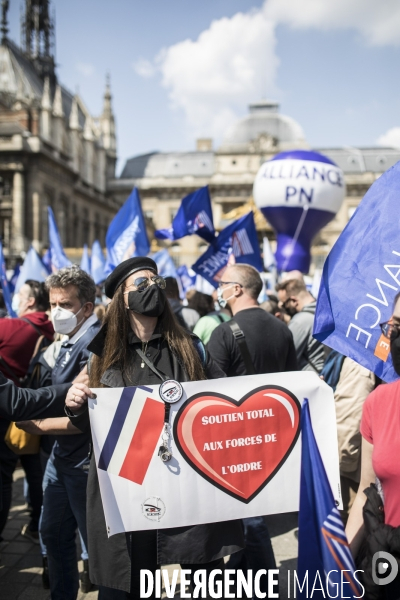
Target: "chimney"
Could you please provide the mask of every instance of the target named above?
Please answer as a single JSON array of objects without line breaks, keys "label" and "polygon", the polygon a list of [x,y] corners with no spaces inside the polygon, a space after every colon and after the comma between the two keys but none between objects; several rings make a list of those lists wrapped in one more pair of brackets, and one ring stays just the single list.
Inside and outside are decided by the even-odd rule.
[{"label": "chimney", "polygon": [[212,138],[200,138],[196,140],[196,150],[199,152],[203,152],[212,151],[213,142]]}]

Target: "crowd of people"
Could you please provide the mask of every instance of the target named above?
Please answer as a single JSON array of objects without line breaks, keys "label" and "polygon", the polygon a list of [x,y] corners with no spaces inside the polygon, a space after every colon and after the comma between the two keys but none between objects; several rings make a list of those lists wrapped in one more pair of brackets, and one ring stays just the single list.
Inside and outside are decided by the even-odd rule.
[{"label": "crowd of people", "polygon": [[[91,443],[87,399],[93,395],[90,388],[156,385],[167,379],[186,381],[303,370],[313,372],[333,388],[336,408],[343,507],[342,516],[354,556],[362,562],[367,554],[362,538],[377,546],[376,530],[363,522],[363,509],[383,498],[376,518],[392,529],[400,526],[400,475],[397,465],[399,383],[385,385],[367,369],[323,345],[312,336],[316,302],[299,272],[289,273],[260,305],[259,298],[264,284],[257,270],[246,264],[228,265],[212,296],[191,289],[183,302],[175,278],[159,276],[156,263],[148,257],[136,257],[122,262],[103,283],[108,305],[101,305],[102,294],[89,275],[76,266],[63,268],[42,283],[28,279],[18,292],[18,318],[0,317],[0,461],[1,485],[0,540],[10,509],[13,474],[19,460],[25,475],[27,500],[30,507],[30,520],[22,529],[20,534],[40,545],[43,561],[42,585],[49,590],[53,600],[76,600],[79,587],[87,593],[95,583],[99,590],[99,600],[140,599],[140,569],[156,570],[160,564],[178,563],[191,569],[193,578],[198,569],[211,570],[225,566],[232,569],[272,569],[277,567],[268,530],[263,516],[204,525],[118,534],[108,538]],[[382,332],[390,341],[394,366],[400,376],[400,296],[396,297],[392,321],[382,325]],[[24,432],[38,442],[33,451],[13,448],[10,442],[17,432]],[[386,588],[387,599],[400,599],[398,578]],[[79,583],[76,550],[78,535],[84,568]],[[261,578],[261,590],[267,592],[267,577]],[[371,599],[377,588],[370,581]],[[370,486],[368,500],[364,490]]]}]

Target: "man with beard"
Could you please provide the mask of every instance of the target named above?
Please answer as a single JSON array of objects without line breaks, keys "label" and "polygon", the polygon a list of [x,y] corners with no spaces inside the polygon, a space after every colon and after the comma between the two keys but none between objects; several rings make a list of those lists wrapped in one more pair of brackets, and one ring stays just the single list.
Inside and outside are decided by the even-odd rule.
[{"label": "man with beard", "polygon": [[316,304],[316,300],[307,289],[303,281],[296,279],[289,279],[277,285],[276,288],[279,300],[281,305],[292,318],[288,325],[292,334],[297,356],[298,366],[300,370],[309,370],[320,373],[323,367],[325,359],[325,347],[312,336],[315,314]]}]

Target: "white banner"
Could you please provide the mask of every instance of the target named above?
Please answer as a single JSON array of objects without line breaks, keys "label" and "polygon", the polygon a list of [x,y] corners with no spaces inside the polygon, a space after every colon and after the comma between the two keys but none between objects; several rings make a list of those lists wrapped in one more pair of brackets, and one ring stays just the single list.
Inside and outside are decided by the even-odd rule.
[{"label": "white banner", "polygon": [[183,398],[170,407],[172,460],[164,463],[158,455],[165,414],[164,404],[159,395],[159,386],[106,389],[94,389],[98,399],[88,401],[95,456],[108,532],[110,536],[120,532],[175,527],[299,510],[300,471],[301,467],[300,417],[303,398],[308,398],[314,432],[335,500],[341,505],[335,408],[332,390],[313,372],[292,372],[183,383]]}]

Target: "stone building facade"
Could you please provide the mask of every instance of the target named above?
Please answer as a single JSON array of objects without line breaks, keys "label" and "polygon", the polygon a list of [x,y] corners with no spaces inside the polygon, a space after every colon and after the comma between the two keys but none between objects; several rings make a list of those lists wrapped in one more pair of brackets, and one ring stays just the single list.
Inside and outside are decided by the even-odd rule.
[{"label": "stone building facade", "polygon": [[[252,191],[255,176],[261,164],[279,152],[296,149],[309,148],[300,125],[289,117],[280,114],[278,103],[264,101],[250,105],[248,115],[236,123],[227,133],[220,147],[213,151],[212,140],[197,140],[197,151],[180,153],[156,153],[133,157],[127,161],[119,179],[109,182],[109,189],[121,203],[135,185],[139,189],[145,214],[149,220],[150,230],[168,227],[179,206],[182,197],[204,185],[209,185],[212,200],[215,225],[218,231],[253,208]],[[334,219],[314,239],[312,247],[312,263],[311,272],[317,267],[321,267],[330,249],[372,183],[386,170],[400,159],[400,151],[390,148],[344,148],[320,148],[314,149],[329,157],[344,171],[347,191],[342,207]],[[153,249],[163,245],[169,247],[176,264],[186,264],[190,266],[207,247],[198,236],[190,236],[172,243],[153,240]],[[260,244],[265,234],[274,246],[275,234],[260,212],[254,209]]]},{"label": "stone building facade", "polygon": [[2,38],[0,48],[0,235],[4,243],[5,253],[11,259],[15,259],[27,250],[31,242],[38,251],[48,244],[47,207],[51,206],[55,214],[64,246],[71,255],[85,243],[91,244],[97,238],[103,245],[107,227],[120,206],[107,190],[108,180],[115,178],[116,149],[115,125],[109,81],[106,82],[102,114],[97,119],[91,115],[79,94],[72,94],[58,81],[52,48],[53,29],[49,13],[49,0],[26,0],[23,28],[23,48],[19,47],[8,39],[7,22],[7,2],[3,2]]}]

